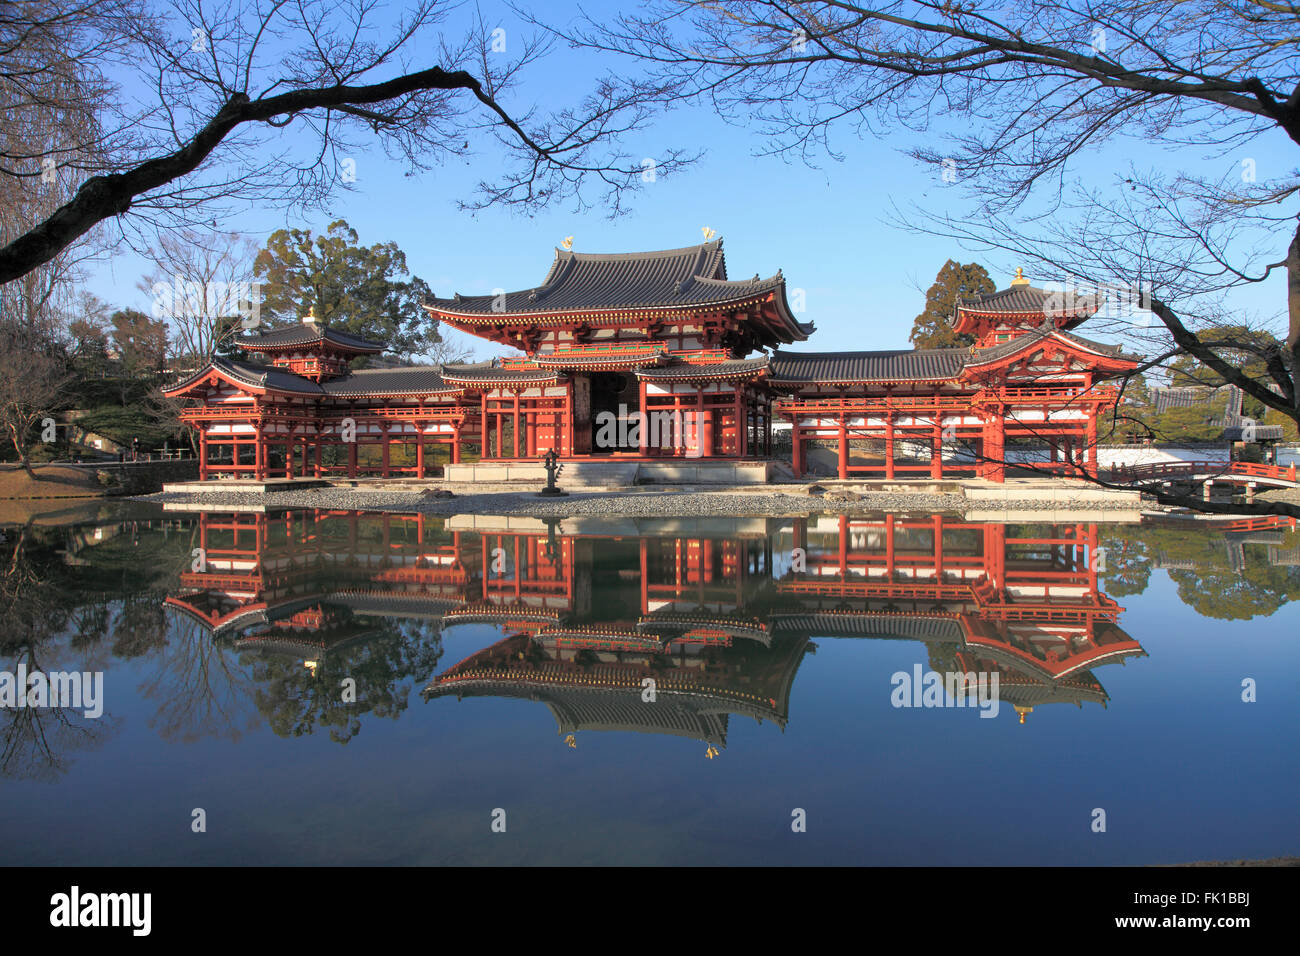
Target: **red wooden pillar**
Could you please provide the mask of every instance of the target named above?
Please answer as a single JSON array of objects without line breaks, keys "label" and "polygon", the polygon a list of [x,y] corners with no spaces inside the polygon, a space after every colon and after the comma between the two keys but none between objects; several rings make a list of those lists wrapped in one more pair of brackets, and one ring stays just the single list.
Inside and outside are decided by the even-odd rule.
[{"label": "red wooden pillar", "polygon": [[349,477],[353,478],[357,477],[358,469],[358,442],[354,434],[353,441],[348,443],[348,459],[347,472]]},{"label": "red wooden pillar", "polygon": [[322,449],[319,432],[314,443],[314,465],[315,477],[322,477]]},{"label": "red wooden pillar", "polygon": [[263,422],[259,419],[255,424],[256,429],[255,450],[255,460],[254,477],[259,480],[265,479],[265,473],[266,451],[263,429]]},{"label": "red wooden pillar", "polygon": [[1094,405],[1089,411],[1089,416],[1086,427],[1085,446],[1083,450],[1085,465],[1085,474],[1096,478],[1097,472],[1097,409]]},{"label": "red wooden pillar", "polygon": [[390,449],[391,445],[389,431],[389,425],[386,419],[381,424],[381,437],[382,447],[381,451],[382,473],[384,478],[390,477]]},{"label": "red wooden pillar", "polygon": [[998,483],[1004,483],[1006,469],[1004,461],[1005,455],[1005,410],[1001,405],[993,406],[992,439],[993,448],[988,455],[992,460],[989,476],[991,481]]},{"label": "red wooden pillar", "polygon": [[694,431],[695,449],[698,457],[706,457],[712,453],[712,430],[711,423],[706,427],[706,423],[703,386],[697,384],[696,405],[696,423]]},{"label": "red wooden pillar", "polygon": [[206,430],[200,428],[199,433],[199,476],[200,480],[205,480],[208,475],[208,451]]},{"label": "red wooden pillar", "polygon": [[[419,431],[417,437],[417,460],[416,469],[417,477],[422,478],[425,476],[425,444],[423,431]],[[421,429],[421,423],[416,423],[417,430]]]},{"label": "red wooden pillar", "polygon": [[885,441],[885,478],[890,479],[895,478],[895,448],[894,415],[889,399],[887,396],[885,414],[886,418]]},{"label": "red wooden pillar", "polygon": [[792,428],[792,466],[796,477],[802,477],[804,472],[802,440],[802,433],[799,423],[798,413],[794,412],[791,416]]},{"label": "red wooden pillar", "polygon": [[453,465],[460,462],[460,452],[462,437],[462,422],[456,422],[454,426],[453,435],[453,440],[451,448],[450,461]]},{"label": "red wooden pillar", "polygon": [[932,453],[930,468],[930,477],[935,478],[942,478],[942,436],[939,418],[939,413],[936,409],[931,437]]},{"label": "red wooden pillar", "polygon": [[838,478],[844,479],[848,477],[847,411],[842,406],[839,413],[838,434]]},{"label": "red wooden pillar", "polygon": [[516,459],[520,458],[520,432],[521,428],[520,395],[519,390],[512,391],[513,401],[512,406],[512,435],[513,457]]},{"label": "red wooden pillar", "polygon": [[647,456],[649,447],[651,422],[649,413],[647,383],[641,379],[638,389],[638,396],[640,419],[640,425],[638,447],[638,455]]}]

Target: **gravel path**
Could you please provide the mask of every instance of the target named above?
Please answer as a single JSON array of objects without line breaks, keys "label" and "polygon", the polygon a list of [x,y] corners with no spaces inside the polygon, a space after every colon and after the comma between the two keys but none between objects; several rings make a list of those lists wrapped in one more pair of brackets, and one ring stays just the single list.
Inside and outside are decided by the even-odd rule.
[{"label": "gravel path", "polygon": [[[808,494],[803,486],[789,486],[787,490],[766,489],[728,489],[716,490],[644,488],[575,492],[564,498],[539,498],[535,492],[502,487],[452,486],[454,497],[440,497],[415,489],[358,487],[317,488],[261,493],[160,493],[141,498],[148,501],[198,503],[214,506],[265,506],[273,508],[346,509],[441,514],[527,515],[541,517],[562,517],[582,515],[655,516],[759,516],[820,513],[853,513],[914,511],[963,513],[970,503],[961,493],[855,492],[832,489],[823,494]],[[1051,511],[1071,508],[1069,499],[1052,501],[1004,501],[997,505],[1010,511]],[[1106,505],[1092,500],[1078,502],[1078,507],[1092,510],[1104,509]]]}]

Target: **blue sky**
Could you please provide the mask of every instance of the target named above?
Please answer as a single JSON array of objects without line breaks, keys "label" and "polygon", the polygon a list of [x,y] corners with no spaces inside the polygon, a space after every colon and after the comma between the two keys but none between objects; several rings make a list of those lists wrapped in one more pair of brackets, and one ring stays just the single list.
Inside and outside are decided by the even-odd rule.
[{"label": "blue sky", "polygon": [[[784,271],[789,287],[805,290],[807,308],[800,318],[817,323],[818,332],[800,348],[822,351],[903,348],[927,288],[946,258],[983,262],[1003,288],[1019,263],[1005,256],[964,250],[954,242],[895,228],[884,222],[891,203],[959,214],[969,207],[960,185],[949,185],[901,152],[916,140],[900,133],[880,139],[857,140],[845,128],[834,143],[845,160],[826,159],[819,169],[752,155],[763,143],[756,132],[729,125],[707,111],[680,108],[625,142],[630,152],[659,157],[671,144],[706,151],[704,158],[688,171],[647,184],[627,215],[611,221],[600,208],[577,215],[563,204],[528,216],[496,209],[470,216],[455,208],[500,155],[486,143],[470,163],[457,163],[416,175],[378,151],[355,154],[357,179],[351,190],[337,193],[328,213],[290,220],[276,210],[249,210],[229,224],[259,241],[285,224],[321,231],[334,217],[348,220],[365,244],[394,240],[406,252],[409,267],[441,295],[532,287],[543,277],[559,242],[572,235],[576,251],[615,252],[677,247],[700,242],[706,225],[723,238],[732,277]],[[559,48],[528,70],[510,105],[575,103],[608,60]],[[1122,141],[1090,155],[1078,172],[1103,182],[1132,163],[1185,166],[1203,164],[1196,150],[1157,149]],[[148,298],[134,287],[147,266],[136,256],[123,252],[95,269],[89,288],[114,305],[149,309]],[[1278,281],[1240,292],[1233,303],[1256,315],[1277,313],[1285,298],[1280,275]],[[1251,148],[1262,178],[1292,169],[1289,145],[1284,141]],[[527,30],[506,6],[484,3],[484,20],[506,28],[508,45]],[[577,12],[575,3],[551,2],[533,8],[562,24]],[[480,358],[499,353],[498,346],[464,337]],[[585,4],[590,13],[619,7],[612,3]],[[1216,159],[1212,168],[1237,166],[1236,157]]]}]

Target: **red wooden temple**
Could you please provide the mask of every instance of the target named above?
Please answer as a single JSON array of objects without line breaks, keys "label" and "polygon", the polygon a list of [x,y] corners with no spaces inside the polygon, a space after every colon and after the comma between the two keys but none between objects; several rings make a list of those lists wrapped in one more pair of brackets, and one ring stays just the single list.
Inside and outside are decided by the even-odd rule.
[{"label": "red wooden temple", "polygon": [[682,249],[632,254],[585,254],[559,250],[542,283],[524,291],[425,300],[431,318],[519,351],[523,354],[475,364],[352,369],[351,360],[380,353],[385,346],[324,327],[309,314],[300,325],[246,337],[238,343],[258,361],[219,359],[165,392],[188,402],[180,417],[199,432],[201,477],[426,476],[437,463],[459,464],[466,450],[486,462],[534,461],[551,451],[568,460],[765,460],[774,457],[772,417],[783,416],[791,426],[793,471],[896,478],[976,475],[1000,482],[1019,442],[1051,448],[1046,468],[1068,476],[1094,471],[1098,416],[1118,398],[1106,381],[1135,367],[1136,359],[1072,331],[1097,311],[1098,300],[1033,289],[1019,274],[1009,289],[964,302],[957,310],[955,329],[977,339],[971,348],[837,353],[790,352],[781,347],[806,340],[814,328],[793,316],[783,276],[730,280],[720,240]]},{"label": "red wooden temple", "polygon": [[810,456],[820,452],[838,477],[931,478],[964,475],[1003,481],[1017,444],[1048,448],[1047,462],[1034,461],[1037,469],[1065,475],[1096,474],[1098,417],[1117,402],[1118,390],[1105,382],[1137,367],[1138,360],[1114,346],[1083,338],[1072,331],[1097,311],[1101,303],[1096,296],[1072,296],[1032,287],[1018,269],[1010,288],[961,302],[956,311],[954,331],[975,337],[972,347],[840,353],[776,353],[769,362],[768,383],[780,395],[774,410],[792,423],[792,465],[797,476],[809,471]]}]

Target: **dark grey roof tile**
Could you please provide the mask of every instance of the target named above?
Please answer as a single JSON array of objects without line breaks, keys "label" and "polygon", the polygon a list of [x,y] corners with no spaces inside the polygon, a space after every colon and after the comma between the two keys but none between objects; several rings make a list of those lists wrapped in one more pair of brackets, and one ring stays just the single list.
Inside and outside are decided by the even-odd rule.
[{"label": "dark grey roof tile", "polygon": [[771,357],[770,376],[773,383],[848,383],[882,381],[923,380],[927,381],[952,379],[957,375],[970,352],[967,348],[821,353],[775,352]]}]

